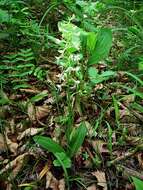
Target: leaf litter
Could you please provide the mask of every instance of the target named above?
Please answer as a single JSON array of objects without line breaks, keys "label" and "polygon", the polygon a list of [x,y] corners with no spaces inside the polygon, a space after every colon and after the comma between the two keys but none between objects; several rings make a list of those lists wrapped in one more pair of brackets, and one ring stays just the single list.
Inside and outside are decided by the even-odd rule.
[{"label": "leaf litter", "polygon": [[[35,103],[28,103],[27,116],[25,114],[27,125],[26,127],[15,119],[14,123],[11,122],[11,128],[9,131],[8,129],[4,130],[3,134],[0,134],[0,149],[2,153],[9,150],[11,153],[9,159],[2,158],[3,166],[1,170],[0,174],[6,174],[8,180],[11,178],[17,182],[17,178],[18,174],[22,172],[22,168],[25,167],[25,161],[28,157],[33,155],[33,161],[39,159],[41,154],[45,161],[48,159],[48,163],[50,163],[45,165],[39,160],[37,164],[38,164],[41,170],[34,168],[33,163],[33,170],[35,173],[35,181],[44,180],[46,185],[43,184],[44,187],[53,189],[62,190],[66,189],[66,184],[63,178],[63,172],[55,176],[55,172],[58,173],[58,168],[54,167],[54,173],[51,165],[51,158],[53,160],[50,155],[46,158],[45,153],[41,153],[41,148],[37,149],[33,146],[33,153],[28,152],[27,145],[23,143],[25,143],[25,139],[29,139],[28,141],[30,142],[31,137],[41,133],[46,135],[47,134],[58,141],[65,146],[65,140],[62,136],[64,130],[60,128],[65,126],[53,118],[54,114],[56,119],[59,113],[55,109],[55,104],[53,101],[51,107],[51,101],[49,101],[47,96],[47,99],[42,100],[42,104],[37,106]],[[75,163],[79,167],[76,167],[76,173],[82,177],[85,177],[81,171],[85,168],[89,170],[91,174],[86,175],[87,185],[87,189],[92,190],[97,190],[101,188],[107,190],[109,182],[106,180],[110,178],[110,175],[107,179],[105,175],[109,175],[108,171],[108,170],[104,172],[100,170],[93,171],[92,167],[93,168],[99,167],[97,168],[103,167],[105,170],[107,165],[110,163],[110,167],[117,163],[117,169],[119,163],[123,169],[127,172],[123,172],[123,179],[126,179],[126,175],[132,175],[139,178],[143,178],[139,174],[140,170],[136,171],[136,170],[132,165],[133,160],[136,159],[138,160],[138,167],[142,168],[142,153],[138,153],[136,157],[136,152],[131,152],[125,147],[121,150],[117,141],[118,137],[118,133],[115,132],[112,137],[113,154],[113,158],[110,157],[110,151],[108,148],[107,130],[103,124],[99,131],[98,126],[94,129],[89,119],[90,118],[85,112],[84,115],[80,112],[81,115],[78,116],[75,121],[76,122],[75,126],[78,127],[77,120],[82,121],[83,118],[88,131],[88,137],[79,151],[79,154],[76,155]],[[134,146],[139,144],[138,143],[142,144],[141,138],[136,136],[135,130],[140,127],[140,118],[137,114],[131,113],[127,107],[132,103],[134,99],[130,95],[128,100],[127,96],[123,101],[122,99],[121,110],[119,107],[120,121],[120,126],[124,126],[124,130],[127,127],[129,136],[125,132],[124,141],[130,145]],[[105,114],[107,121],[114,122],[114,117],[111,112],[114,112],[114,107],[110,107]],[[139,123],[134,124],[132,118],[133,116],[136,117],[136,121]],[[7,183],[7,188],[12,188],[12,185],[8,182],[4,182]],[[130,164],[129,168],[125,167],[124,165],[126,162]],[[42,122],[47,123],[46,128],[39,122]],[[28,182],[25,178],[21,184],[26,184]],[[17,133],[15,133],[14,125],[17,126]],[[88,105],[88,109],[93,109],[92,106]],[[100,114],[100,110],[97,106],[96,108]],[[125,110],[123,113],[122,109],[127,109],[127,113]],[[47,117],[51,119],[51,121],[47,121]],[[30,171],[27,175],[31,176]],[[30,162],[28,158],[26,163]],[[124,160],[124,164],[122,165],[122,160]],[[127,162],[129,158],[131,161]],[[9,174],[6,172],[11,171]],[[62,139],[59,141],[59,137]],[[49,96],[51,99],[52,95]],[[112,128],[116,126],[113,125]],[[95,177],[93,181],[93,176]],[[89,185],[88,183],[93,183]],[[64,98],[65,96],[61,97]]]}]

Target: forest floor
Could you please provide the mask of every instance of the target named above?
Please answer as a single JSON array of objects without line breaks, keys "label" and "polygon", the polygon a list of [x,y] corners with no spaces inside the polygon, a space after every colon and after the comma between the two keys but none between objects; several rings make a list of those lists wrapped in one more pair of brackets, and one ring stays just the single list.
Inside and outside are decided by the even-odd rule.
[{"label": "forest floor", "polygon": [[[84,48],[79,51],[79,42],[75,32],[82,33],[81,28],[87,32],[91,30],[91,36],[89,48],[91,51],[94,38],[95,28],[84,28],[78,16],[73,15],[72,9],[68,12],[67,7],[57,4],[51,4],[48,16],[43,16],[46,10],[42,10],[42,6],[46,6],[46,2],[41,5],[29,4],[28,9],[23,10],[20,4],[16,4],[11,8],[4,6],[1,2],[2,9],[0,14],[6,14],[3,10],[12,10],[12,22],[2,21],[2,27],[4,31],[8,32],[6,38],[2,36],[1,51],[2,63],[0,67],[0,78],[1,82],[0,97],[0,190],[65,190],[69,189],[74,190],[135,190],[142,190],[143,184],[143,98],[143,84],[142,71],[135,67],[130,67],[130,58],[137,57],[142,50],[140,49],[130,54],[130,43],[134,43],[132,34],[124,36],[124,33],[114,32],[123,23],[119,23],[115,18],[116,14],[109,10],[99,12],[94,20],[98,29],[108,27],[112,32],[112,46],[108,55],[104,58],[106,47],[110,41],[105,41],[110,36],[110,31],[106,33],[101,44],[98,38],[93,49],[100,50],[99,56],[103,56],[103,59],[89,67],[88,62],[89,52],[84,55]],[[34,16],[28,16],[34,21],[30,25],[30,20],[26,20],[26,25],[24,26],[26,12],[29,8]],[[78,60],[71,59],[71,56],[84,56]],[[40,22],[40,30],[34,22]],[[47,23],[49,24],[49,32],[46,31]],[[71,65],[61,65],[67,63],[69,59]],[[75,25],[78,27],[76,31],[72,30]],[[68,41],[72,34],[73,41]],[[125,36],[127,41],[123,44],[124,38]],[[129,25],[133,25],[125,19]],[[97,36],[101,35],[102,29]],[[72,42],[72,47],[68,45]],[[72,65],[75,60],[76,65]],[[13,34],[12,38],[9,31]],[[89,21],[93,17],[89,17]],[[39,20],[43,17],[43,21]],[[96,78],[92,77],[96,74]]]}]

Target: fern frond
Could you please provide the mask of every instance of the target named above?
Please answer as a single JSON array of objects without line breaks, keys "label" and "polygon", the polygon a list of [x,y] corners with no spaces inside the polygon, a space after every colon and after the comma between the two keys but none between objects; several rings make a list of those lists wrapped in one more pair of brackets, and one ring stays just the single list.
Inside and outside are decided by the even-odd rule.
[{"label": "fern frond", "polygon": [[33,52],[31,48],[29,49],[22,49],[18,52],[13,54],[7,55],[3,57],[2,65],[0,65],[0,72],[1,76],[0,78],[2,82],[6,80],[6,79],[10,81],[13,86],[13,90],[14,89],[25,87],[28,86],[26,87],[30,86],[24,81],[25,77],[28,79],[29,77],[33,75],[34,76],[39,80],[43,80],[45,75],[45,71],[40,67],[37,67],[35,63],[36,63],[35,57]]}]

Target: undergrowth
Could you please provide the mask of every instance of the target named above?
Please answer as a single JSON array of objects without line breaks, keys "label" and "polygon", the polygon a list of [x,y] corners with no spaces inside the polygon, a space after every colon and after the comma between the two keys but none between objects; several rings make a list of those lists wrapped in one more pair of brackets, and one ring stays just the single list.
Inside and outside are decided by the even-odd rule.
[{"label": "undergrowth", "polygon": [[128,1],[104,0],[100,1],[64,0],[60,1],[30,0],[0,0],[0,25],[1,29],[0,36],[1,59],[0,70],[0,151],[0,189],[38,189],[100,189],[108,190],[122,189],[139,190],[143,189],[142,174],[142,168],[143,132],[141,127],[143,119],[143,25],[143,1]]}]

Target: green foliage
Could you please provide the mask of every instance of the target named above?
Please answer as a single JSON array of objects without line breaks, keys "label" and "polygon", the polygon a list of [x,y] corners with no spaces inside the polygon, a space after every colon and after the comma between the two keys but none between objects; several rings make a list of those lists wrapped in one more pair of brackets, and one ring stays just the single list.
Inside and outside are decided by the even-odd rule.
[{"label": "green foliage", "polygon": [[[66,154],[63,152],[58,152],[54,155],[56,155],[56,157],[60,157],[61,160],[65,168],[70,168],[71,166],[71,162],[70,158],[68,158]],[[54,166],[61,166],[61,164],[58,159],[57,159],[53,161]]]},{"label": "green foliage", "polygon": [[10,15],[7,13],[9,12],[1,9],[0,10],[0,21],[1,25],[3,23],[8,23],[10,18]]},{"label": "green foliage", "polygon": [[110,152],[111,158],[112,156],[113,149],[112,144],[112,139],[113,131],[109,123],[107,122],[106,122],[108,129],[108,145],[107,145]]},{"label": "green foliage", "polygon": [[[53,154],[57,153],[61,152],[59,153],[63,152],[63,153],[67,152],[67,155],[69,155],[69,157],[73,157],[77,152],[78,150],[81,146],[83,142],[87,132],[87,130],[84,123],[81,123],[79,127],[77,129],[73,129],[70,135],[70,141],[68,145],[67,144],[68,148],[67,151],[66,151],[57,143],[50,138],[49,137],[37,136],[34,137],[34,141],[50,152],[54,153]],[[61,155],[62,157],[64,156],[62,155]]]},{"label": "green foliage", "polygon": [[142,106],[139,104],[135,102],[136,103],[131,104],[131,108],[132,108],[139,111],[139,112],[143,113],[143,106]]},{"label": "green foliage", "polygon": [[[61,21],[63,22],[58,23],[59,29],[60,33],[61,31],[62,38],[58,44],[60,47],[59,53],[60,53],[59,57],[57,57],[57,64],[62,66],[63,68],[63,74],[62,78],[65,82],[66,80],[66,85],[75,89],[79,95],[90,94],[93,86],[96,84],[100,83],[116,76],[116,73],[112,71],[106,71],[99,74],[98,73],[95,68],[90,67],[90,65],[99,63],[100,61],[105,59],[107,57],[111,47],[112,43],[112,35],[111,30],[102,28],[101,29],[97,29],[96,32],[88,32],[81,28],[73,24],[72,25],[72,20],[75,18],[73,17],[69,19],[69,22]],[[88,81],[88,74],[89,76],[90,81]]]},{"label": "green foliage", "polygon": [[87,131],[85,126],[82,122],[78,129],[73,129],[72,133],[71,134],[71,138],[70,143],[66,146],[68,146],[68,149],[66,151],[57,143],[50,138],[48,137],[40,136],[36,136],[33,138],[36,143],[37,143],[45,149],[50,152],[53,153],[56,158],[57,159],[53,161],[54,166],[60,166],[63,168],[65,175],[67,183],[68,187],[69,186],[69,182],[68,175],[66,168],[70,168],[71,166],[71,157],[73,157],[75,155],[82,144],[86,135]]},{"label": "green foliage", "polygon": [[66,174],[66,172],[65,168],[70,168],[71,166],[71,160],[70,158],[74,156],[77,152],[78,150],[81,146],[85,138],[87,131],[86,127],[85,127],[84,123],[80,123],[82,124],[76,129],[73,129],[71,134],[70,136],[71,138],[69,144],[67,145],[68,147],[66,151],[57,143],[50,138],[49,137],[37,136],[36,136],[33,138],[36,143],[37,143],[45,149],[50,152],[52,152],[57,159],[55,160],[54,160],[53,164],[56,166],[62,166]]},{"label": "green foliage", "polygon": [[[57,62],[63,65],[64,61],[67,66],[74,66],[73,64],[75,64],[76,60],[72,60],[70,57],[72,57],[71,55],[78,51],[81,55],[85,56],[84,53],[86,53],[81,51],[85,48],[84,47],[85,42],[86,44],[87,51],[91,53],[88,63],[91,64],[95,64],[104,59],[108,56],[112,43],[112,34],[111,30],[102,28],[97,31],[97,33],[91,32],[87,32],[80,28],[70,23],[60,22],[59,25],[59,29],[62,33],[63,40],[61,41],[62,51],[60,49],[60,53],[62,54],[63,59]],[[77,60],[78,62],[82,57],[78,59]],[[67,65],[67,60],[69,64]],[[69,59],[70,58],[70,61],[68,61]]]},{"label": "green foliage", "polygon": [[42,92],[34,96],[29,100],[32,102],[37,102],[43,99],[43,98],[48,96],[47,92]]},{"label": "green foliage", "polygon": [[135,177],[132,177],[133,181],[133,182],[135,185],[136,190],[140,190],[143,189],[143,181]]},{"label": "green foliage", "polygon": [[42,147],[48,151],[53,153],[54,154],[58,152],[65,152],[63,148],[57,143],[50,138],[48,137],[38,136],[36,136],[33,138],[35,142],[42,146]]},{"label": "green foliage", "polygon": [[[106,9],[107,11],[107,15],[109,10],[112,11],[113,18],[111,19],[115,21],[115,32],[118,43],[119,41],[122,45],[121,51],[117,52],[116,50],[117,54],[115,52],[115,60],[116,58],[118,64],[117,65],[120,70],[124,64],[125,67],[122,69],[127,69],[129,70],[137,68],[140,61],[140,57],[142,57],[143,47],[142,38],[143,40],[143,21],[142,17],[143,9],[141,1],[129,1],[129,0],[124,2],[122,1],[109,1]],[[140,64],[139,69],[141,66]]]},{"label": "green foliage", "polygon": [[100,29],[98,34],[97,37],[97,41],[91,56],[89,59],[88,63],[92,65],[98,63],[100,63],[98,62],[104,59],[107,58],[108,55],[111,47],[112,45],[112,33],[110,29]]},{"label": "green foliage", "polygon": [[118,102],[114,96],[113,97],[113,103],[115,111],[115,116],[117,125],[119,123],[120,113],[119,109]]},{"label": "green foliage", "polygon": [[143,71],[143,57],[140,57],[139,61],[138,66],[139,71]]},{"label": "green foliage", "polygon": [[[11,81],[12,84],[14,89],[21,88],[25,88],[31,86],[26,83],[27,81],[28,83],[28,77],[31,75],[35,76],[36,77],[40,80],[43,80],[44,78],[45,73],[40,67],[36,67],[35,58],[34,54],[32,51],[32,49],[21,49],[20,52],[7,55],[3,57],[3,65],[0,65],[0,71],[2,80],[1,80],[3,84],[6,80]],[[26,76],[27,78],[25,78]]]},{"label": "green foliage", "polygon": [[68,144],[69,148],[68,154],[71,158],[72,157],[76,154],[78,150],[81,146],[82,145],[84,140],[87,133],[87,131],[86,127],[84,123],[81,123],[79,127],[77,129],[73,129],[72,133],[71,134],[69,145]]},{"label": "green foliage", "polygon": [[[27,102],[39,107],[46,104],[50,104],[49,109],[53,109],[49,116],[45,124],[43,122],[45,118],[39,119],[35,121],[23,119],[31,124],[37,125],[47,125],[47,121],[51,117],[52,122],[56,122],[61,127],[56,129],[63,133],[58,134],[62,139],[55,142],[52,138],[39,135],[33,138],[36,143],[49,152],[53,154],[54,158],[53,165],[56,167],[62,167],[68,184],[69,180],[67,169],[72,167],[72,160],[84,142],[87,133],[88,121],[89,123],[88,134],[94,141],[95,137],[106,140],[107,138],[107,147],[110,153],[110,159],[114,159],[113,156],[114,144],[125,144],[124,137],[127,136],[127,128],[119,128],[120,114],[122,108],[134,109],[137,112],[143,113],[143,108],[142,104],[143,96],[142,90],[143,84],[142,78],[143,62],[143,6],[139,3],[130,1],[106,0],[99,1],[77,0],[55,0],[51,1],[39,0],[0,0],[0,21],[1,27],[0,38],[2,42],[1,47],[0,81],[1,85],[0,98],[0,106],[5,107],[6,111],[13,106],[14,110],[17,104],[13,98],[16,92],[21,95],[21,88],[32,88],[33,83],[38,90],[48,89],[36,95],[32,95],[28,92],[24,93],[24,100],[20,97],[20,102],[17,109],[23,110],[27,113]],[[93,164],[97,167],[106,166],[103,159],[100,151],[93,147],[95,154],[83,155],[87,162],[92,159]],[[132,94],[136,101],[130,103],[126,102],[125,106],[122,97],[127,93]],[[137,190],[142,189],[142,181],[134,177],[132,178]],[[107,112],[110,105],[115,111],[114,122],[105,121],[112,118],[111,111]],[[113,143],[113,133],[120,142]],[[120,76],[116,69],[127,71]],[[14,125],[17,127],[19,116],[14,119]],[[37,107],[34,114],[45,115],[42,113],[36,113]],[[27,188],[35,188],[26,184]],[[54,79],[56,74],[58,81]],[[54,72],[54,77],[50,74]],[[128,80],[126,85],[124,81]],[[114,85],[117,90],[114,91]],[[44,101],[49,97],[48,101]],[[82,121],[78,126],[79,121]],[[54,116],[52,115],[54,110]]]},{"label": "green foliage", "polygon": [[97,34],[94,32],[89,32],[87,36],[87,49],[91,55],[92,53],[93,55],[95,48],[95,46],[97,42]]},{"label": "green foliage", "polygon": [[1,88],[0,93],[0,105],[10,104],[11,102],[7,96]]},{"label": "green foliage", "polygon": [[88,1],[77,0],[76,3],[79,7],[80,6],[83,13],[84,14],[91,17],[95,17],[97,14],[99,12],[103,10],[104,10],[105,6],[102,2],[97,2],[99,1],[95,2],[91,2],[93,1],[88,2]]},{"label": "green foliage", "polygon": [[97,69],[93,67],[89,67],[88,71],[88,75],[90,80],[94,85],[99,83],[103,83],[102,82],[110,79],[111,78],[115,77],[116,76],[116,72],[112,71],[107,71],[103,72],[100,74],[98,74],[98,70]]}]

